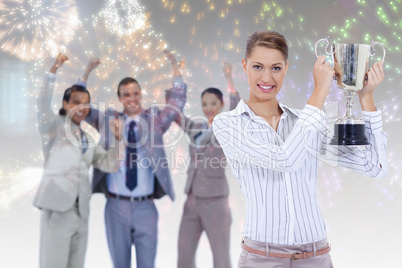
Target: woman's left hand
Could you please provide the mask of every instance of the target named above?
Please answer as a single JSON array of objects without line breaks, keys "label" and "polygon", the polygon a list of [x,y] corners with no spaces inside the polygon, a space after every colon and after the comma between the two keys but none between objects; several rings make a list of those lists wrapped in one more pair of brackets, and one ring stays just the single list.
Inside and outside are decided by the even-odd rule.
[{"label": "woman's left hand", "polygon": [[373,94],[373,93],[375,89],[384,79],[384,77],[383,62],[377,62],[370,68],[367,74],[367,81],[361,90],[358,92],[359,98],[361,98],[367,95]]}]

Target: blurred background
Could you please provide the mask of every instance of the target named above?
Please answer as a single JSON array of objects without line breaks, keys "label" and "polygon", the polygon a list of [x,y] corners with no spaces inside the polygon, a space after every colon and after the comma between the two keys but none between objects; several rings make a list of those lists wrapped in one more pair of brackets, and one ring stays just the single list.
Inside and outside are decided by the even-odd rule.
[{"label": "blurred background", "polygon": [[[70,59],[59,71],[52,105],[55,112],[60,108],[63,91],[81,76],[90,57],[99,57],[103,63],[90,75],[88,85],[94,105],[117,105],[116,88],[118,81],[127,76],[136,77],[143,89],[143,105],[146,109],[153,103],[164,103],[164,90],[171,86],[172,69],[163,52],[164,48],[173,51],[183,66],[183,76],[189,88],[185,113],[189,115],[202,115],[200,96],[202,89],[213,86],[221,89],[228,107],[228,93],[222,67],[224,60],[233,64],[233,81],[242,98],[247,100],[249,95],[247,80],[241,68],[247,37],[256,30],[276,30],[287,38],[290,48],[290,67],[278,99],[293,108],[303,108],[313,90],[312,68],[315,62],[314,45],[320,39],[329,36],[330,43],[370,43],[370,39],[384,43],[387,51],[384,65],[386,78],[375,92],[376,107],[383,112],[384,131],[388,134],[389,175],[385,178],[373,179],[343,169],[321,164],[319,171],[318,195],[328,230],[328,239],[332,246],[331,256],[335,267],[400,267],[398,257],[402,248],[402,199],[400,178],[402,155],[400,108],[401,98],[402,0],[334,0],[274,1],[252,0],[81,0],[0,0],[0,260],[0,267],[38,267],[40,211],[32,206],[32,200],[42,173],[43,158],[36,119],[36,97],[44,77],[59,52],[65,53]],[[156,267],[175,267],[177,260],[177,238],[185,196],[184,191],[186,172],[180,161],[188,158],[186,139],[177,139],[182,132],[173,124],[165,136],[167,156],[172,156],[171,168],[177,199],[173,203],[166,197],[156,202],[159,212],[159,238]],[[106,241],[103,216],[105,199],[101,194],[92,197],[86,267],[112,267]],[[242,195],[231,172],[227,170],[233,221],[231,232],[231,252],[232,266],[236,267],[240,250],[240,242],[246,211]],[[212,256],[205,233],[201,239],[197,253],[197,267],[212,267]],[[339,108],[339,115],[343,113],[345,103],[341,92],[333,84],[326,106]],[[376,55],[370,59],[370,65],[382,58],[381,47],[375,46]],[[319,45],[319,53],[324,54],[324,47]],[[355,98],[356,112],[361,107]]]}]

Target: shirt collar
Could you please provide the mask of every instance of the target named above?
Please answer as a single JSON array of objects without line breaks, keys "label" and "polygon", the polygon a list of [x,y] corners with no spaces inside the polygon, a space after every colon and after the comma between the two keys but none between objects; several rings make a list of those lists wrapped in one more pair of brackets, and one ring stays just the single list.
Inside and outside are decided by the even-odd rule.
[{"label": "shirt collar", "polygon": [[131,117],[127,115],[124,113],[123,112],[125,123],[126,121],[126,125],[130,124],[130,122],[135,121],[135,123],[138,123],[139,121],[139,114],[138,114],[133,117]]},{"label": "shirt collar", "polygon": [[[241,99],[235,109],[232,110],[228,112],[229,117],[230,116],[239,116],[243,114],[247,115],[248,116],[253,120],[255,120],[257,116],[251,109],[244,101],[245,100]],[[279,102],[279,105],[283,112],[281,119],[282,119],[286,118],[289,114],[289,113],[294,115],[298,118],[299,113],[298,111],[287,106]]]}]

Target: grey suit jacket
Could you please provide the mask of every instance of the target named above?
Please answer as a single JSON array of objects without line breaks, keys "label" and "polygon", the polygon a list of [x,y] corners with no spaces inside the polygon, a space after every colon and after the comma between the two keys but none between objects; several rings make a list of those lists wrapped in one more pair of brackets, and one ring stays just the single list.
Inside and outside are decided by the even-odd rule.
[{"label": "grey suit jacket", "polygon": [[[189,154],[191,159],[185,188],[185,193],[188,194],[191,192],[198,197],[212,197],[227,196],[229,193],[228,185],[225,174],[226,160],[224,153],[212,131],[209,131],[201,137],[200,145],[196,146],[195,140],[200,134],[208,129],[207,120],[203,122],[198,120],[192,120],[188,117],[184,117],[184,122],[177,120],[182,129],[188,134],[190,139],[189,150]],[[230,96],[230,110],[234,109],[240,100],[238,93],[236,96]]]},{"label": "grey suit jacket", "polygon": [[[165,153],[163,141],[163,135],[169,128],[171,124],[180,114],[184,107],[186,96],[187,87],[181,78],[176,77],[174,80],[174,87],[166,91],[166,106],[163,110],[156,107],[152,107],[143,111],[139,116],[140,123],[138,125],[138,135],[137,139],[145,156],[150,160],[152,170],[154,171],[155,186],[154,193],[154,197],[158,199],[167,194],[174,201],[175,195],[168,165],[168,160]],[[94,110],[91,113],[87,120],[92,123],[97,122],[96,117],[99,117],[99,122],[104,122],[100,124],[105,126],[101,132],[105,134],[105,149],[110,146],[109,141],[111,136],[109,128],[109,120],[118,116],[123,116],[121,113],[108,109],[104,115]],[[92,189],[94,193],[103,193],[108,197],[106,178],[107,174],[98,169],[94,169],[94,174],[92,184]]]},{"label": "grey suit jacket", "polygon": [[83,153],[81,145],[81,135],[79,126],[73,123],[65,116],[58,115],[54,114],[51,108],[51,102],[56,76],[53,74],[48,74],[45,79],[42,89],[39,95],[37,103],[38,111],[38,125],[41,136],[44,158],[44,169],[42,178],[33,201],[34,206],[43,209],[47,209],[62,212],[69,210],[74,204],[78,197],[80,215],[87,219],[89,212],[89,202],[91,194],[88,173],[90,166],[94,165],[106,171],[113,172],[118,169],[118,164],[116,160],[117,150],[113,149],[107,152],[105,149],[98,145],[97,132],[87,122],[82,122],[81,127],[90,147]]}]

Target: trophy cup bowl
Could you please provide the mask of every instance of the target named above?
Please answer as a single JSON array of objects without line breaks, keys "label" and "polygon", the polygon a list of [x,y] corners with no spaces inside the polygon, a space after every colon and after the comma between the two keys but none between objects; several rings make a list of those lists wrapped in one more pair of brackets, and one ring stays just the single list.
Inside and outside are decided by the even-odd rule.
[{"label": "trophy cup bowl", "polygon": [[338,43],[331,45],[331,50],[328,52],[329,44],[328,37],[315,42],[315,54],[318,59],[317,47],[320,42],[325,42],[326,46],[325,50],[327,55],[332,55],[332,57],[335,73],[334,79],[338,88],[343,91],[346,98],[346,114],[344,118],[337,119],[334,125],[334,135],[330,142],[331,145],[365,145],[369,144],[368,140],[365,133],[365,125],[363,120],[354,116],[353,109],[354,104],[353,101],[354,96],[362,89],[365,83],[367,76],[369,57],[376,55],[373,46],[380,45],[383,50],[383,63],[385,58],[385,49],[382,43],[371,41],[371,45],[361,44],[354,44]]}]

